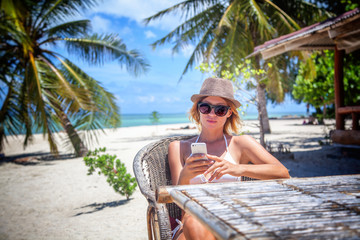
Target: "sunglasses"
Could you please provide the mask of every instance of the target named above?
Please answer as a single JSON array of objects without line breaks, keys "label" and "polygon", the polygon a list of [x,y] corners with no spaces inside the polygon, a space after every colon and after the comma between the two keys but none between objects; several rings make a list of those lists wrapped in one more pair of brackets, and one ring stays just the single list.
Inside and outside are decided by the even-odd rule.
[{"label": "sunglasses", "polygon": [[214,113],[218,116],[221,117],[225,116],[230,108],[229,106],[219,105],[213,105],[206,103],[200,103],[202,102],[198,103],[198,110],[203,114],[210,114],[212,110],[213,109],[214,109]]}]

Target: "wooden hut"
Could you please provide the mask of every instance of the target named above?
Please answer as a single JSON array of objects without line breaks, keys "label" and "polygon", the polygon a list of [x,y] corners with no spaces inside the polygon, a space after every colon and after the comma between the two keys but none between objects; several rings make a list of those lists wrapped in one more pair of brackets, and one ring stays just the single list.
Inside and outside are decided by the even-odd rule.
[{"label": "wooden hut", "polygon": [[[344,106],[343,62],[344,55],[360,49],[360,9],[358,8],[338,16],[319,23],[314,24],[297,31],[266,42],[262,45],[255,47],[254,51],[250,56],[261,54],[265,60],[289,51],[306,51],[330,49],[335,51],[335,66],[334,73],[336,121],[336,130],[332,132],[331,137],[334,142],[344,144],[353,144],[360,145],[360,129],[359,124],[360,106]],[[345,115],[352,114],[352,130],[345,130]]]}]

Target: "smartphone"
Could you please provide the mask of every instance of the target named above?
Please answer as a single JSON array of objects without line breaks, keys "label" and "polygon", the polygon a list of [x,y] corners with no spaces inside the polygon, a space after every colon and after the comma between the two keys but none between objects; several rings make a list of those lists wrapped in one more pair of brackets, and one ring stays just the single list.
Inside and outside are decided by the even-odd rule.
[{"label": "smartphone", "polygon": [[199,142],[201,143],[192,143],[191,146],[191,150],[192,154],[194,154],[198,153],[207,154],[207,152],[206,143],[203,143]]}]

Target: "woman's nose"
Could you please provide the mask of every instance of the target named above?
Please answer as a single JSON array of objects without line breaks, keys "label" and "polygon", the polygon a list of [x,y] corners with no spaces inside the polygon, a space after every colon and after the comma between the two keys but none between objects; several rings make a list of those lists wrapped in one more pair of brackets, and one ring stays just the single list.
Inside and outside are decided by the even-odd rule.
[{"label": "woman's nose", "polygon": [[210,115],[215,115],[216,116],[215,112],[215,108],[211,108],[211,110],[209,114]]}]

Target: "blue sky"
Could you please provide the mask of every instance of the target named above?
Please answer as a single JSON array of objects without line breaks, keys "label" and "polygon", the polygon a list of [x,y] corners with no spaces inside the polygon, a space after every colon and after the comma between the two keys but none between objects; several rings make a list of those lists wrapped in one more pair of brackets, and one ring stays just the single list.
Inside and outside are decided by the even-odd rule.
[{"label": "blue sky", "polygon": [[[93,9],[83,14],[85,18],[91,20],[94,32],[101,33],[116,33],[121,37],[129,49],[137,49],[145,56],[151,66],[149,70],[146,74],[135,77],[127,72],[125,68],[121,68],[117,62],[109,62],[100,67],[89,66],[80,62],[78,65],[90,75],[102,83],[104,87],[115,95],[122,114],[137,113],[150,113],[153,111],[157,111],[161,113],[183,113],[188,111],[192,104],[190,100],[191,95],[198,92],[201,86],[202,82],[207,76],[203,75],[197,70],[193,69],[186,74],[179,83],[178,81],[192,52],[193,46],[190,45],[177,54],[173,55],[171,49],[172,45],[168,44],[153,50],[150,44],[162,37],[176,27],[180,22],[180,16],[171,16],[164,18],[157,22],[153,22],[146,27],[143,23],[143,19],[152,15],[163,9],[174,5],[177,1],[163,0],[105,0]],[[297,104],[288,97],[285,102],[276,106],[268,103],[268,113],[289,112],[306,112],[305,104]],[[250,112],[256,112],[255,106],[250,106],[247,110]]]}]

